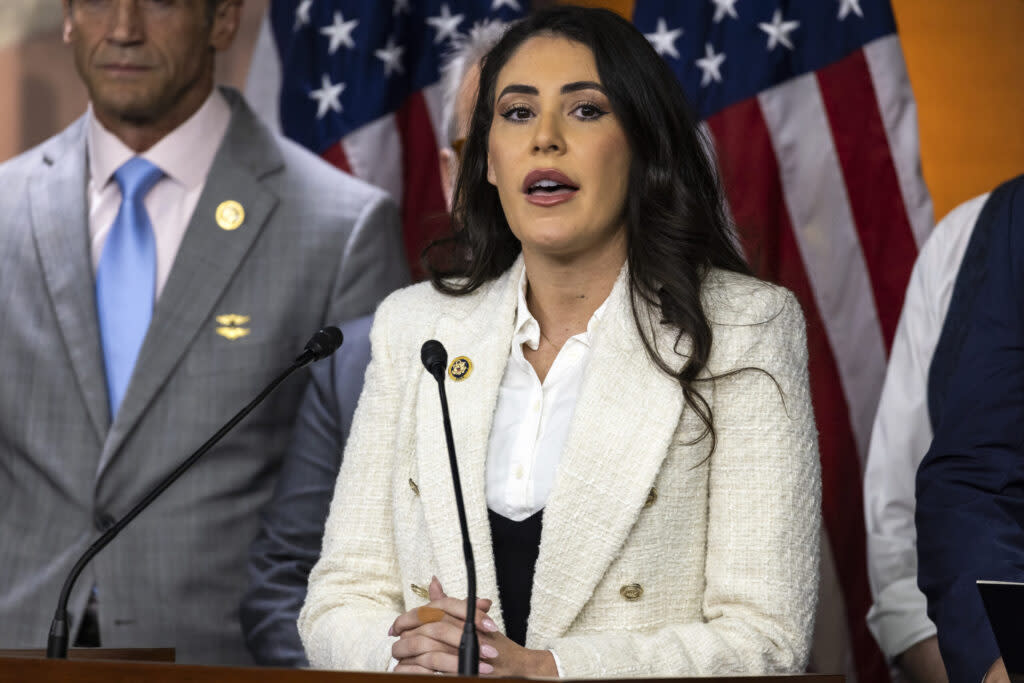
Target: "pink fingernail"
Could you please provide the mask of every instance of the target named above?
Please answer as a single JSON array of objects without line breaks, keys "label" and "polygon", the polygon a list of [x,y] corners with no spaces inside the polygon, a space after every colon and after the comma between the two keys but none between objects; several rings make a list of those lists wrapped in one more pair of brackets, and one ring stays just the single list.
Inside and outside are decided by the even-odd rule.
[{"label": "pink fingernail", "polygon": [[395,635],[394,630],[394,625],[392,624],[389,628],[388,632],[388,636],[392,637]]},{"label": "pink fingernail", "polygon": [[493,658],[498,656],[498,652],[496,648],[492,646],[487,644],[483,644],[480,649],[481,655],[487,658]]},{"label": "pink fingernail", "polygon": [[479,672],[485,674],[494,673],[494,668],[492,665],[485,662],[480,662],[479,667]]},{"label": "pink fingernail", "polygon": [[497,632],[498,628],[495,622],[488,617],[485,617],[482,621],[482,625],[485,630],[492,632]]}]

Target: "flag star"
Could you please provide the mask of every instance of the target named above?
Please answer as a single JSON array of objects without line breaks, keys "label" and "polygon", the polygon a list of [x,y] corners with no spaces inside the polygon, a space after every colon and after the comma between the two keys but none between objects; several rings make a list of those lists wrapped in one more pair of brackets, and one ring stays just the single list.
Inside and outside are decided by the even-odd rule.
[{"label": "flag star", "polygon": [[683,28],[678,28],[670,31],[667,27],[666,21],[663,17],[659,17],[656,29],[654,33],[645,34],[645,36],[656,50],[659,55],[663,56],[667,54],[675,59],[679,59],[679,54],[675,46],[675,42],[683,33]]},{"label": "flag star", "polygon": [[491,11],[494,11],[504,6],[506,6],[516,11],[521,11],[521,8],[519,4],[518,0],[493,0],[491,8]]},{"label": "flag star", "polygon": [[396,16],[403,12],[410,13],[409,0],[395,0],[393,10],[393,16]]},{"label": "flag star", "polygon": [[458,30],[458,25],[464,18],[463,14],[452,15],[447,4],[441,4],[441,14],[438,16],[426,18],[428,24],[434,27],[437,31],[434,41],[436,45],[447,39],[453,39],[459,36]]},{"label": "flag star", "polygon": [[355,43],[352,37],[352,32],[359,22],[355,19],[344,21],[343,16],[341,12],[335,12],[332,25],[321,28],[320,33],[328,37],[329,41],[328,54],[333,55],[337,50],[340,45],[344,45],[348,48],[355,48]]},{"label": "flag star", "polygon": [[768,23],[763,22],[758,24],[759,28],[769,36],[767,48],[770,52],[780,43],[791,50],[795,48],[790,39],[789,34],[800,26],[799,21],[783,21],[781,10],[776,9],[773,15],[772,22]]},{"label": "flag star", "polygon": [[710,0],[715,6],[715,13],[713,19],[714,23],[719,23],[727,15],[735,19],[738,19],[738,15],[735,9],[736,0]]},{"label": "flag star", "polygon": [[310,24],[310,12],[313,0],[302,0],[296,8],[295,17],[295,22],[293,31],[299,30],[302,26]]},{"label": "flag star", "polygon": [[705,56],[696,60],[696,64],[702,71],[701,87],[705,87],[712,82],[721,82],[722,78],[720,70],[721,65],[726,59],[725,53],[715,53],[711,43],[706,43]]},{"label": "flag star", "polygon": [[844,20],[849,15],[851,11],[859,17],[863,18],[863,14],[858,0],[840,0],[840,6],[838,16],[838,20]]},{"label": "flag star", "polygon": [[385,76],[391,76],[393,71],[397,71],[400,75],[404,73],[404,69],[401,62],[402,55],[405,48],[402,46],[396,46],[394,36],[388,38],[385,48],[376,50],[374,54],[378,58],[384,62]]},{"label": "flag star", "polygon": [[321,88],[313,90],[309,93],[310,99],[316,100],[318,104],[317,119],[322,119],[329,110],[339,113],[343,110],[339,98],[346,86],[342,83],[332,84],[328,75],[323,73],[322,77]]}]

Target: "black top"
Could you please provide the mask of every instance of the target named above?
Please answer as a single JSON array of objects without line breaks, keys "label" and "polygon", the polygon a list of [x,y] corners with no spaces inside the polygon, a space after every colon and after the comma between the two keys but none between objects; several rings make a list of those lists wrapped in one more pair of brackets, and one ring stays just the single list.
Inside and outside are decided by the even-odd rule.
[{"label": "black top", "polygon": [[498,587],[507,637],[525,647],[526,634],[535,565],[538,555],[542,528],[543,510],[520,522],[513,521],[489,509],[489,515]]}]

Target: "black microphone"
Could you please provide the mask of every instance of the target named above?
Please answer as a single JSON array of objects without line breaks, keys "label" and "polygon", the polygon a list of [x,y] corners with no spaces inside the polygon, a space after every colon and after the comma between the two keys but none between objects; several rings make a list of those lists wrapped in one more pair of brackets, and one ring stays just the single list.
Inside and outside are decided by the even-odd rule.
[{"label": "black microphone", "polygon": [[127,513],[99,537],[81,556],[72,568],[63,585],[54,617],[50,629],[47,646],[47,658],[67,659],[68,649],[68,630],[67,605],[73,585],[88,562],[105,547],[133,520],[194,464],[295,371],[315,361],[329,356],[339,348],[343,340],[343,335],[337,327],[329,326],[317,331],[307,343],[303,352],[254,399],[233,417],[187,459],[162,480]]},{"label": "black microphone", "polygon": [[475,566],[460,482],[447,400],[444,385],[445,366],[447,365],[447,352],[442,344],[435,340],[428,340],[421,346],[421,359],[425,368],[437,380],[439,392],[448,453],[462,538],[467,575],[466,619],[463,633],[460,643],[458,673],[463,676],[477,676],[479,672],[479,644],[475,626],[476,586]]},{"label": "black microphone", "polygon": [[332,326],[327,326],[317,331],[305,345],[303,353],[296,358],[294,363],[301,367],[330,356],[340,347],[343,341],[343,335],[339,328]]}]

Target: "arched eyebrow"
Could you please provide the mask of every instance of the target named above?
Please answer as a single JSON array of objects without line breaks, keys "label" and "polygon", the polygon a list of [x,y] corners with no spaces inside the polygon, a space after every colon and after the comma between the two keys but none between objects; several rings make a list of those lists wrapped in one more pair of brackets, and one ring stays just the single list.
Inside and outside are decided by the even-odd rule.
[{"label": "arched eyebrow", "polygon": [[606,94],[603,86],[599,83],[591,81],[578,81],[563,85],[560,90],[562,94],[568,94],[568,93],[591,89],[601,92],[602,94]]},{"label": "arched eyebrow", "polygon": [[[560,90],[561,94],[566,94],[583,90],[594,89],[606,95],[603,86],[599,83],[591,81],[578,81],[564,84]],[[539,96],[539,90],[534,86],[519,84],[510,84],[504,88],[498,96],[499,99],[510,93]]]}]

